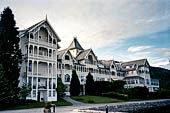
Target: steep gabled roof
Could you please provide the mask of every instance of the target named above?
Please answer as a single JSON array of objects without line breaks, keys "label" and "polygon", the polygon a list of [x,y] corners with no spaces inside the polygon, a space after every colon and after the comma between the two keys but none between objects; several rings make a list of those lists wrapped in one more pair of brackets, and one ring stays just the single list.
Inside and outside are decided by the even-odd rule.
[{"label": "steep gabled roof", "polygon": [[55,37],[57,37],[57,41],[60,42],[61,41],[57,34],[47,19],[47,18],[31,26],[24,30],[21,30],[22,34],[21,32],[20,38],[21,37],[29,32],[35,28],[43,24],[43,23],[47,23],[51,29],[54,33]]},{"label": "steep gabled roof", "polygon": [[139,66],[142,65],[144,65],[147,60],[148,59],[139,59],[141,60],[136,60],[127,62],[123,62],[122,64],[123,68],[125,66],[131,66],[135,64]]},{"label": "steep gabled roof", "polygon": [[89,49],[85,50],[79,53],[76,58],[77,60],[81,60],[85,58],[86,55],[87,57],[87,55],[91,50],[92,49]]},{"label": "steep gabled roof", "polygon": [[113,64],[113,60],[101,60],[102,63],[109,67]]},{"label": "steep gabled roof", "polygon": [[58,51],[58,59],[62,59],[63,55],[66,53],[67,49],[62,49],[64,50]]},{"label": "steep gabled roof", "polygon": [[84,50],[81,46],[79,42],[78,43],[77,38],[74,38],[72,42],[68,48],[71,49],[75,49]]}]

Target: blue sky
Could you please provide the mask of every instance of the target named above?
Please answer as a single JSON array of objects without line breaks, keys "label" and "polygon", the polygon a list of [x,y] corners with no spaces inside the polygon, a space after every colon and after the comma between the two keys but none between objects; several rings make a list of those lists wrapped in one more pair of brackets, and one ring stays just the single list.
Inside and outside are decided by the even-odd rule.
[{"label": "blue sky", "polygon": [[2,11],[5,7],[10,6],[14,13],[17,25],[20,29],[24,29],[28,27],[45,18],[47,13],[48,19],[55,30],[62,40],[60,44],[61,48],[62,49],[66,48],[72,41],[74,36],[78,36],[77,37],[79,41],[85,49],[92,48],[100,60],[101,59],[111,59],[125,61],[134,60],[143,58],[147,58],[151,66],[159,66],[164,67],[170,69],[170,62],[169,64],[170,56],[170,0],[106,0],[108,1],[102,0],[49,0],[0,0],[0,10]]}]

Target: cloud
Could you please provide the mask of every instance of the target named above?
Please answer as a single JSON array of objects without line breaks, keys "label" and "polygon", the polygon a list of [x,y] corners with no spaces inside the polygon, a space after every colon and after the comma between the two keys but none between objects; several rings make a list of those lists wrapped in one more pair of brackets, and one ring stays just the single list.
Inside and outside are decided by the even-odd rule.
[{"label": "cloud", "polygon": [[[27,1],[19,0],[15,1],[9,0],[1,0],[2,4],[0,7],[1,9],[8,5],[13,9],[17,22],[17,24],[21,29],[26,28],[45,18],[46,13],[47,14],[50,22],[60,37],[62,41],[60,45],[61,45],[62,49],[66,48],[71,42],[73,38],[72,37],[76,35],[83,46],[87,48],[91,47],[96,48],[101,48],[111,44],[115,46],[122,43],[128,38],[141,35],[157,32],[165,29],[169,27],[170,19],[170,3],[166,0],[155,0],[151,1],[135,0],[134,1],[128,0],[119,1],[111,0],[106,2],[103,0],[84,0],[86,1],[80,0],[68,0],[70,1],[62,0],[47,0],[49,1],[43,0],[31,0]],[[25,10],[20,10],[23,8]],[[38,4],[41,3],[41,5]],[[24,13],[27,12],[27,14]]]},{"label": "cloud", "polygon": [[153,47],[151,46],[131,46],[133,47],[129,47],[128,50],[130,52],[135,52],[145,50]]},{"label": "cloud", "polygon": [[156,48],[155,51],[162,53],[164,57],[166,57],[170,59],[170,48]]}]

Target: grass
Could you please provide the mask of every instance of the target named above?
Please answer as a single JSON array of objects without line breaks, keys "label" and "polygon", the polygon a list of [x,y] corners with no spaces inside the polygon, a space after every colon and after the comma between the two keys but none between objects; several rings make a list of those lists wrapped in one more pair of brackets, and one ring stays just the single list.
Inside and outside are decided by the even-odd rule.
[{"label": "grass", "polygon": [[[22,102],[18,102],[16,105],[12,105],[6,106],[0,105],[0,110],[8,110],[23,109],[36,108],[40,108],[44,107],[45,103],[44,102],[30,101],[25,101],[27,102],[20,101]],[[60,99],[60,100],[52,102],[54,104],[57,106],[68,106],[73,104],[64,100],[65,99]]]},{"label": "grass", "polygon": [[60,99],[62,100],[51,102],[57,106],[69,106],[73,104],[69,102],[68,102],[63,99]]},{"label": "grass", "polygon": [[109,97],[95,96],[91,96],[85,95],[87,96],[71,96],[72,99],[85,103],[92,103],[96,104],[103,103],[109,103],[122,102],[122,100],[110,98]]}]

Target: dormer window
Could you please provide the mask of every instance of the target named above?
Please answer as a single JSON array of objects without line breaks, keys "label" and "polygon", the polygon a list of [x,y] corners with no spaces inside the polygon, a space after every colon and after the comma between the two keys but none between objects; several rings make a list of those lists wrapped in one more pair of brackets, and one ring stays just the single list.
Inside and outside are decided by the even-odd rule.
[{"label": "dormer window", "polygon": [[90,64],[93,64],[93,59],[91,54],[90,56],[89,54],[88,59],[90,62]]},{"label": "dormer window", "polygon": [[69,56],[67,54],[65,57],[65,60],[70,60]]},{"label": "dormer window", "polygon": [[32,39],[34,38],[34,37],[32,33],[30,35],[31,40]]},{"label": "dormer window", "polygon": [[53,40],[53,44],[56,44],[56,40],[54,38]]},{"label": "dormer window", "polygon": [[112,68],[114,68],[114,65],[112,65]]}]

